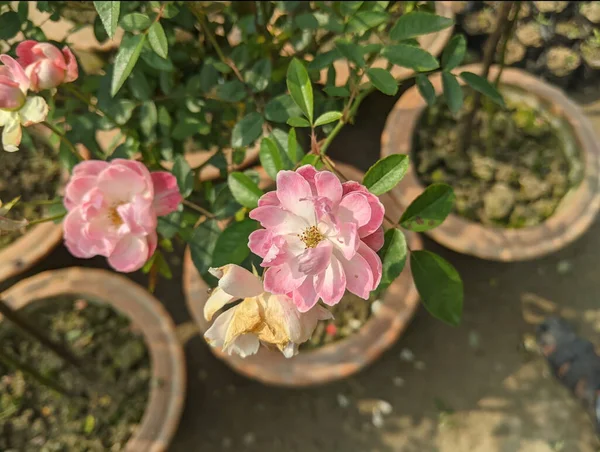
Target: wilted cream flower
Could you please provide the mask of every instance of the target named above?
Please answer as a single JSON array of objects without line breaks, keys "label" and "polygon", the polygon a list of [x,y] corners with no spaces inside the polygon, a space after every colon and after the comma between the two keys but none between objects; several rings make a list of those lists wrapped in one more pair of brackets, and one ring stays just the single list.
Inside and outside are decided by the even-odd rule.
[{"label": "wilted cream flower", "polygon": [[216,312],[228,304],[240,299],[244,301],[220,314],[205,334],[205,338],[210,345],[221,348],[230,355],[234,353],[244,357],[257,353],[261,342],[266,345],[276,346],[288,359],[298,353],[298,345],[310,338],[319,320],[332,319],[332,314],[326,309],[318,305],[304,313],[299,312],[292,300],[284,295],[275,295],[264,291],[262,281],[244,268],[231,264],[218,268],[210,268],[211,274],[220,279],[218,287],[214,289],[205,306],[204,311],[205,318],[210,321]]}]

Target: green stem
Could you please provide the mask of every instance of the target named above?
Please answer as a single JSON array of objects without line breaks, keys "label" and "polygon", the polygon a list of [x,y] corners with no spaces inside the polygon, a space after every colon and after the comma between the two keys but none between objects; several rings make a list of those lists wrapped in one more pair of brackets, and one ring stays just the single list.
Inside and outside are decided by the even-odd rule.
[{"label": "green stem", "polygon": [[79,161],[83,161],[83,159],[73,144],[66,136],[62,131],[52,124],[46,121],[41,123],[57,135],[58,135],[61,140],[65,142],[69,149],[78,160]]},{"label": "green stem", "polygon": [[55,205],[59,204],[63,202],[61,199],[55,199],[53,200],[44,200],[24,201],[19,201],[20,206],[21,205],[31,206],[50,205]]},{"label": "green stem", "polygon": [[35,369],[20,361],[13,358],[4,352],[0,346],[0,361],[9,367],[19,371],[31,377],[42,385],[52,389],[61,394],[68,397],[78,397],[78,396],[51,379],[42,375]]},{"label": "green stem", "polygon": [[66,214],[67,213],[62,213],[57,215],[43,218],[30,221],[27,224],[28,227],[31,226],[47,222],[58,220],[63,218]]},{"label": "green stem", "polygon": [[507,23],[506,28],[504,34],[504,38],[500,54],[500,58],[499,62],[500,68],[496,77],[494,84],[497,89],[501,76],[505,66],[505,60],[507,48],[508,43],[513,34],[518,18],[521,9],[522,3],[521,1],[516,1],[513,8],[514,13],[512,19]]}]

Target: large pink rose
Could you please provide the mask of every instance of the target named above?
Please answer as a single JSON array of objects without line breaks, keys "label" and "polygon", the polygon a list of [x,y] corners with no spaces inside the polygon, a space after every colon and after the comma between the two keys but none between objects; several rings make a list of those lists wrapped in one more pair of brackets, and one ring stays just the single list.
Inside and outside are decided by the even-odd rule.
[{"label": "large pink rose", "polygon": [[280,171],[277,177],[277,189],[262,196],[256,209],[250,212],[250,217],[260,222],[265,229],[254,231],[249,238],[249,247],[254,253],[263,258],[262,267],[269,267],[264,274],[265,291],[290,296],[301,312],[305,312],[312,308],[320,298],[329,306],[339,302],[346,289],[364,299],[379,285],[382,272],[382,263],[376,252],[383,245],[383,231],[382,227],[384,208],[380,201],[363,186],[355,182],[346,182],[342,184],[334,174],[328,171],[317,172],[314,167],[307,165],[295,171]]},{"label": "large pink rose", "polygon": [[22,42],[17,46],[16,51],[19,63],[24,69],[31,82],[31,89],[36,92],[41,90],[54,88],[63,83],[68,83],[78,79],[78,68],[76,59],[70,49],[66,45],[61,51],[53,45],[48,43],[41,43],[31,40],[27,40]]},{"label": "large pink rose", "polygon": [[64,234],[66,246],[73,255],[80,258],[90,258],[97,255],[106,256],[111,267],[122,272],[131,272],[140,269],[157,248],[157,215],[165,215],[175,210],[182,200],[174,176],[167,172],[150,172],[142,163],[121,159],[116,159],[110,162],[95,160],[84,161],[75,166],[71,178],[66,187],[64,203],[69,212],[64,222]]}]

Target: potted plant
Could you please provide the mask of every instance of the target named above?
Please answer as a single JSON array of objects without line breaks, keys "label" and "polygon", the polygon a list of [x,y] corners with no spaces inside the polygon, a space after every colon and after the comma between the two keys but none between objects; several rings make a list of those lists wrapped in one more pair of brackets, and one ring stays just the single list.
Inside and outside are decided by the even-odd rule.
[{"label": "potted plant", "polygon": [[123,277],[103,270],[70,268],[42,273],[22,281],[0,295],[0,308],[4,317],[0,323],[0,368],[2,372],[1,424],[4,432],[0,444],[1,449],[25,450],[36,448],[79,448],[125,450],[165,451],[176,429],[183,407],[185,388],[184,354],[175,333],[174,324],[158,301],[143,288]]},{"label": "potted plant", "polygon": [[[406,179],[393,192],[401,205],[408,205],[426,184],[434,180],[451,184],[457,197],[454,212],[440,228],[429,232],[433,238],[451,249],[483,258],[506,261],[527,259],[541,256],[561,248],[574,240],[586,230],[592,222],[599,207],[598,174],[598,160],[600,152],[592,127],[579,108],[559,90],[520,70],[490,65],[499,41],[507,42],[510,38],[509,2],[503,8],[497,30],[489,39],[483,64],[458,68],[464,53],[464,43],[459,35],[442,58],[444,69],[405,93],[390,114],[382,138],[382,155],[410,154],[415,162]],[[445,104],[435,105],[435,99],[443,92]],[[463,106],[463,87],[469,85],[468,97]],[[427,94],[430,107],[418,93],[419,89]],[[482,104],[479,91],[489,94]],[[489,81],[473,78],[474,72]]]},{"label": "potted plant", "polygon": [[[402,155],[379,160],[359,181],[348,180],[326,153],[343,126],[353,121],[362,99],[375,90],[394,96],[399,84],[388,70],[372,66],[381,51],[391,67],[401,54],[404,67],[438,67],[437,59],[419,47],[415,38],[452,26],[446,18],[418,10],[403,14],[394,26],[397,39],[383,48],[334,38],[336,48],[350,60],[351,75],[346,89],[314,91],[312,80],[318,79],[320,68],[308,69],[304,57],[320,50],[296,48],[295,56],[282,57],[261,39],[269,32],[282,41],[276,45],[298,44],[293,38],[300,28],[287,3],[274,10],[274,3],[211,5],[200,2],[152,2],[132,5],[118,2],[94,2],[106,35],[112,36],[119,25],[126,29],[116,54],[110,54],[101,74],[82,72],[68,46],[30,39],[16,43],[9,53],[1,56],[0,103],[4,149],[19,153],[20,137],[15,131],[39,122],[60,141],[59,154],[69,174],[60,212],[36,221],[61,220],[66,248],[77,258],[105,257],[116,272],[129,273],[141,270],[149,274],[149,291],[153,290],[160,277],[172,278],[165,254],[172,252],[174,239],[187,243],[196,272],[214,289],[206,303],[205,317],[213,322],[205,336],[213,345],[244,356],[258,352],[260,344],[277,349],[291,359],[311,337],[319,322],[332,317],[328,308],[340,304],[346,290],[367,301],[381,291],[402,296],[388,299],[381,309],[387,316],[376,314],[365,328],[390,327],[387,337],[369,352],[371,360],[393,341],[412,312],[416,300],[410,276],[428,311],[453,326],[460,322],[463,301],[462,282],[452,265],[437,255],[422,249],[412,233],[408,241],[400,227],[412,232],[438,226],[452,209],[452,189],[445,184],[435,184],[401,214],[377,199],[391,190],[407,172],[408,160]],[[220,169],[215,181],[197,180],[206,165],[191,168],[185,158],[186,145],[219,149],[210,161]],[[236,171],[236,166],[255,145],[265,173],[277,186],[268,193],[257,171]],[[95,142],[97,129],[118,129],[122,136],[107,153]],[[362,5],[337,17],[337,10],[348,6],[336,3],[329,17],[336,27],[349,27]],[[235,24],[242,40],[239,44],[228,43]],[[133,323],[153,322],[132,312]],[[2,13],[14,18],[10,5],[2,5]],[[397,305],[404,320],[391,319]],[[410,268],[396,285],[408,258]],[[181,32],[188,31],[194,39],[182,39]],[[88,149],[87,156],[77,152],[80,145]],[[328,28],[323,24],[313,34],[321,34]],[[23,30],[33,33],[27,20]],[[363,34],[377,27],[371,23]],[[221,152],[229,144],[233,152]]]}]

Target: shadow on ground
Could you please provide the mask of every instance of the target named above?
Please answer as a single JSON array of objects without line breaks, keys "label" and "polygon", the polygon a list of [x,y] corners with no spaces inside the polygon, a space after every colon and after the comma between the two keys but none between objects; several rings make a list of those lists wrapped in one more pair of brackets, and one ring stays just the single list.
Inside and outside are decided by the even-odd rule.
[{"label": "shadow on ground", "polygon": [[[184,337],[188,372],[188,391],[185,411],[171,448],[172,452],[239,450],[270,452],[329,452],[334,451],[357,452],[451,452],[474,451],[486,452],[541,451],[586,452],[598,449],[591,424],[579,406],[561,386],[549,377],[543,360],[523,348],[523,337],[532,333],[540,314],[556,310],[567,316],[593,341],[600,344],[600,316],[598,262],[600,250],[600,226],[597,222],[587,234],[574,244],[552,256],[532,262],[509,264],[487,262],[453,253],[426,239],[426,247],[439,253],[455,265],[463,277],[466,291],[464,320],[459,328],[449,327],[434,319],[421,308],[405,334],[396,345],[372,366],[350,379],[322,387],[296,390],[266,387],[238,375],[212,356],[201,338],[193,334],[180,283],[182,248],[173,257],[174,281],[161,281],[156,294],[170,312]],[[381,132],[387,115],[396,99],[375,94],[365,100],[354,126],[346,128],[334,143],[330,155],[365,170],[377,159]],[[76,260],[61,246],[28,275],[47,269],[69,266],[106,267],[104,259]],[[393,409],[379,428],[374,425],[370,414],[359,412],[359,400],[380,399],[390,403]],[[131,277],[144,285],[146,277],[138,273]],[[405,360],[407,349],[414,353],[414,361]]]}]

